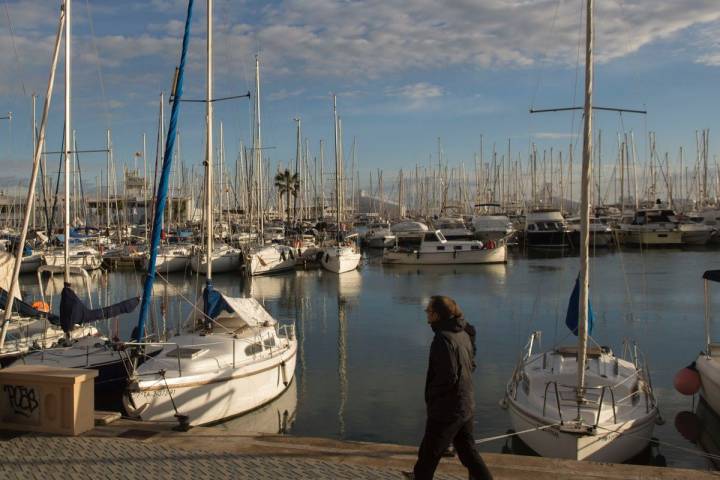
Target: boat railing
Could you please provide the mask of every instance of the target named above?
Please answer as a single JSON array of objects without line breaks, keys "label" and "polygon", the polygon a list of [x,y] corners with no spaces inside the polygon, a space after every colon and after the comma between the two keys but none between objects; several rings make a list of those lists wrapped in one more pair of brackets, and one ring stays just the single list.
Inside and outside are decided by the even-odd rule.
[{"label": "boat railing", "polygon": [[546,383],[544,395],[543,410],[543,416],[547,415],[546,414],[547,396],[549,387],[552,385],[554,387],[554,391],[557,409],[561,425],[564,423],[563,420],[559,391],[558,390],[558,386],[556,381],[551,381]]},{"label": "boat railing", "polygon": [[602,386],[600,397],[598,401],[598,408],[596,418],[595,427],[599,426],[602,410],[602,408],[605,396],[605,392],[609,390],[612,402],[613,423],[617,423],[617,419],[616,404],[615,399],[614,390],[612,386]]}]

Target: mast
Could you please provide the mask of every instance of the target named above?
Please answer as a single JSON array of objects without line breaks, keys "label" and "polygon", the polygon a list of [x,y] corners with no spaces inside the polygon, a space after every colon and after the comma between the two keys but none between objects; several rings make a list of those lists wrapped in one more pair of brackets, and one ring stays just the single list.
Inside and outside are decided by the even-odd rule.
[{"label": "mast", "polygon": [[[52,93],[55,80],[56,69],[59,56],[62,35],[66,20],[66,10],[61,8],[60,16],[54,49],[52,63],[43,108],[39,133],[33,159],[33,167],[26,201],[26,205],[32,204],[34,197],[37,178],[45,142],[45,136],[48,114],[52,98]],[[19,282],[18,280],[21,266],[22,252],[26,239],[29,222],[29,209],[26,208],[13,270],[9,291],[7,297],[7,302],[4,306],[4,314],[0,336],[0,349],[3,348],[12,313],[12,306]],[[35,131],[32,136],[35,138]]]},{"label": "mast", "polygon": [[212,0],[207,0],[207,35],[206,98],[206,210],[207,258],[206,282],[210,283],[212,276],[213,231],[212,173],[213,123],[212,85]]},{"label": "mast", "polygon": [[261,141],[261,123],[260,100],[260,71],[259,56],[256,54],[255,61],[255,123],[253,143],[253,156],[257,169],[258,198],[257,200],[258,212],[259,234],[260,242],[263,242],[264,229],[263,200],[263,173],[262,164]]},{"label": "mast", "polygon": [[593,66],[593,27],[592,20],[593,0],[587,0],[586,13],[586,61],[585,84],[584,123],[583,155],[582,160],[580,215],[581,213],[580,234],[580,285],[578,331],[578,368],[578,383],[577,396],[579,401],[584,399],[586,358],[588,335],[589,264],[589,200],[590,166],[592,151],[592,88]]},{"label": "mast", "polygon": [[70,279],[69,274],[69,266],[68,262],[69,252],[70,212],[70,179],[69,175],[70,167],[70,157],[72,141],[71,118],[71,107],[70,103],[71,97],[71,0],[65,0],[65,90],[65,115],[64,136],[65,140],[64,145],[64,176],[65,191],[64,200],[64,283],[68,284]]},{"label": "mast", "polygon": [[335,94],[333,94],[333,105],[334,127],[334,137],[335,159],[335,167],[336,173],[335,177],[336,203],[337,240],[339,239],[340,233],[340,223],[341,219],[340,210],[341,206],[340,195],[340,170],[339,149],[338,126],[337,103]]}]

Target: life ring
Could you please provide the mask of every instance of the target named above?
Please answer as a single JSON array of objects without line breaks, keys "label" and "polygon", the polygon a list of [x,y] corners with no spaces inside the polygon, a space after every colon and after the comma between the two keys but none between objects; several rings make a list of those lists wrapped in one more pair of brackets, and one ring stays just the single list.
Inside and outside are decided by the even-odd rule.
[{"label": "life ring", "polygon": [[496,244],[495,241],[491,240],[488,240],[487,244],[486,242],[486,249],[494,249],[496,248]]},{"label": "life ring", "polygon": [[31,305],[35,310],[46,313],[50,311],[50,307],[49,304],[41,300],[40,300],[33,302]]}]

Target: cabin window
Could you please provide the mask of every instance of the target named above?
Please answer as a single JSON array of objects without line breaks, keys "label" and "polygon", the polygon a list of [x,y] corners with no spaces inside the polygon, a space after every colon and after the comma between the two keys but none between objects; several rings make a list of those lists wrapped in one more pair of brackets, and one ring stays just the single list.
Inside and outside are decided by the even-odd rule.
[{"label": "cabin window", "polygon": [[245,351],[246,356],[251,356],[262,352],[263,348],[261,342],[257,342],[246,346]]},{"label": "cabin window", "polygon": [[536,228],[534,224],[530,224],[530,226],[529,224],[527,228],[528,230],[529,231],[535,231]]},{"label": "cabin window", "polygon": [[438,246],[435,248],[439,251],[443,251],[445,250],[445,246]]},{"label": "cabin window", "polygon": [[424,240],[430,242],[436,242],[437,240],[435,233],[426,233],[424,237]]},{"label": "cabin window", "polygon": [[275,339],[274,337],[269,337],[265,339],[264,339],[263,343],[265,348],[268,348],[275,347],[276,344]]},{"label": "cabin window", "polygon": [[464,248],[460,245],[456,245],[458,246],[454,246],[454,250],[461,250]]},{"label": "cabin window", "polygon": [[478,245],[472,245],[471,248],[471,250],[480,250],[480,246]]}]

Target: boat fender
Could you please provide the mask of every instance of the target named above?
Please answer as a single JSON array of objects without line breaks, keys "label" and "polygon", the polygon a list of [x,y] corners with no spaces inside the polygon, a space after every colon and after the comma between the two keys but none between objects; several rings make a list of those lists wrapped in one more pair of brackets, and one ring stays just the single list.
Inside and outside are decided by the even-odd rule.
[{"label": "boat fender", "polygon": [[50,307],[49,304],[41,300],[40,300],[33,302],[31,306],[36,310],[46,313],[50,311]]},{"label": "boat fender", "polygon": [[701,389],[701,380],[694,361],[693,363],[677,372],[673,381],[675,389],[680,393],[684,395],[694,395]]},{"label": "boat fender", "polygon": [[280,365],[281,369],[282,380],[284,385],[287,386],[289,382],[288,381],[287,369],[287,365],[285,361],[282,361]]},{"label": "boat fender", "polygon": [[486,244],[486,249],[494,249],[496,248],[496,244],[493,240],[489,240]]}]

